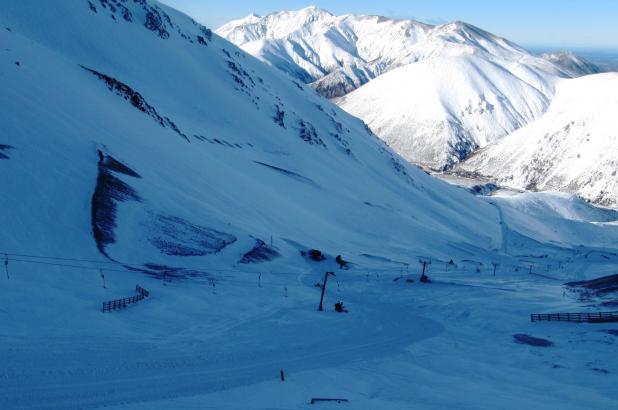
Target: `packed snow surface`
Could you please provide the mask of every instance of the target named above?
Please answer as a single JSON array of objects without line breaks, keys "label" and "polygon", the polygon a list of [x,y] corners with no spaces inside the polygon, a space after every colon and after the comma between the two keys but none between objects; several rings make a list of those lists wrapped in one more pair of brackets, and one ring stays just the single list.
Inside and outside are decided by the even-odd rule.
[{"label": "packed snow surface", "polygon": [[561,81],[557,88],[557,94],[548,111],[543,117],[479,152],[458,167],[493,177],[501,184],[527,190],[550,190],[574,193],[592,202],[606,206],[615,207],[618,203],[618,133],[616,129],[616,113],[618,109],[618,73],[605,73]]},{"label": "packed snow surface", "polygon": [[[573,209],[567,196],[483,198],[435,179],[407,163],[353,117],[293,79],[270,68],[183,15],[154,1],[99,0],[39,2],[4,0],[0,15],[0,120],[3,125],[0,143],[0,254],[5,256],[0,278],[0,409],[282,409],[333,408],[334,404],[307,405],[313,397],[341,397],[354,409],[399,408],[614,408],[618,403],[613,376],[618,370],[614,352],[616,326],[531,324],[528,313],[571,310],[597,311],[601,300],[564,293],[561,280],[580,280],[615,273],[618,233],[615,219],[582,202]],[[150,296],[125,310],[102,313],[102,302],[134,295],[136,283],[150,291]],[[544,348],[513,343],[519,333],[550,340],[554,347]],[[316,309],[326,271],[337,273],[329,277],[322,313]],[[431,283],[419,284],[419,261],[427,262]],[[333,304],[341,299],[350,312],[334,313]],[[313,261],[310,250],[319,249],[326,260]],[[348,262],[348,269],[338,270],[336,254]]]}]

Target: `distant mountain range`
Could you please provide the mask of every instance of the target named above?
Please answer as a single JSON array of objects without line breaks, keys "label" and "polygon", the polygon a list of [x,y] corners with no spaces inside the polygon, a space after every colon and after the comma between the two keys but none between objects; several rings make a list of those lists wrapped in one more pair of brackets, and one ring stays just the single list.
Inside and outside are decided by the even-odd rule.
[{"label": "distant mountain range", "polygon": [[540,55],[541,57],[555,64],[572,77],[577,77],[579,76],[600,73],[602,70],[597,66],[576,55],[572,52],[546,52]]},{"label": "distant mountain range", "polygon": [[469,24],[457,22],[436,26],[409,20],[398,20],[375,16],[353,15],[336,16],[315,6],[296,11],[284,11],[262,16],[252,15],[240,20],[230,22],[217,30],[219,34],[265,62],[310,85],[321,94],[334,99],[342,108],[364,120],[372,130],[406,159],[432,169],[446,169],[463,160],[476,150],[496,141],[541,116],[551,102],[557,80],[596,72],[596,68],[571,54],[551,54],[536,56],[513,43]]}]

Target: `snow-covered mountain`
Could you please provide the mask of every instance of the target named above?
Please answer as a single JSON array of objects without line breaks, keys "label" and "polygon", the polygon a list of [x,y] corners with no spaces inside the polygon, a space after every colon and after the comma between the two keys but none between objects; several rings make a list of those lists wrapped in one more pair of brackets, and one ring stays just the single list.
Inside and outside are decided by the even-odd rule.
[{"label": "snow-covered mountain", "polygon": [[565,52],[548,52],[541,54],[541,57],[555,64],[571,77],[577,77],[587,75],[600,73],[601,69],[595,65],[578,56],[572,52],[567,51]]},{"label": "snow-covered mountain", "polygon": [[[128,261],[150,271],[174,265],[228,266],[243,260],[243,256],[274,238],[278,254],[295,260],[303,248],[316,247],[327,253],[388,253],[388,249],[441,249],[445,243],[467,241],[491,250],[496,239],[495,211],[484,202],[433,179],[397,156],[359,121],[304,86],[273,70],[183,15],[155,2],[110,0],[42,2],[35,7],[17,0],[4,2],[1,17],[3,50],[2,69],[2,146],[0,207],[5,228],[1,248],[41,254],[68,254]],[[382,237],[380,244],[368,238]]]},{"label": "snow-covered mountain", "polygon": [[394,20],[376,16],[358,16],[354,15],[336,16],[323,9],[312,6],[301,10],[276,12],[265,16],[251,15],[243,19],[230,22],[216,30],[218,34],[265,62],[316,88],[321,94],[330,98],[346,94],[393,67],[407,63],[416,58],[412,53],[412,49],[417,42],[425,38],[432,27],[412,20]]},{"label": "snow-covered mountain", "polygon": [[553,96],[554,84],[557,78],[516,62],[485,59],[475,54],[436,57],[395,69],[337,101],[341,107],[364,120],[371,129],[407,160],[434,169],[442,169],[450,166],[465,158],[477,149],[497,140],[539,117],[545,111]]},{"label": "snow-covered mountain", "polygon": [[347,111],[364,120],[375,133],[408,160],[432,168],[443,169],[468,156],[471,152],[496,140],[537,118],[545,111],[552,97],[557,78],[574,76],[572,67],[563,68],[546,59],[534,56],[513,43],[466,23],[457,22],[436,26],[424,24],[411,20],[397,20],[374,16],[351,15],[335,16],[321,9],[310,7],[299,11],[274,13],[263,17],[253,15],[241,20],[230,22],[216,31],[255,56],[300,80],[310,84],[327,97],[342,97],[337,102]]},{"label": "snow-covered mountain", "polygon": [[597,204],[615,207],[618,203],[618,138],[616,113],[618,109],[618,73],[605,73],[561,81],[557,88],[556,96],[547,112],[543,117],[479,152],[458,166],[459,169],[478,172],[496,178],[499,183],[517,188],[532,190],[553,190],[574,193]]},{"label": "snow-covered mountain", "polygon": [[[600,331],[573,333],[571,328],[528,323],[529,312],[582,308],[579,299],[565,297],[558,277],[575,281],[615,271],[618,231],[615,214],[591,212],[591,206],[553,195],[546,201],[533,192],[520,200],[479,197],[434,179],[402,159],[357,120],[304,85],[262,63],[177,11],[148,0],[3,0],[0,5],[0,296],[0,409],[245,409],[304,409],[313,397],[343,397],[354,410],[425,408],[478,408],[478,397],[492,397],[491,408],[616,408],[614,348]],[[120,311],[102,312],[102,302],[133,297],[139,283],[150,296]],[[535,334],[556,341],[549,360],[538,347],[519,344],[521,334]],[[420,283],[420,260],[426,266],[432,283]],[[333,305],[345,301],[347,314],[336,313]],[[348,269],[337,267],[335,255],[342,255]],[[527,204],[534,204],[534,213],[524,214]],[[328,288],[314,285],[329,277]],[[316,309],[323,295],[324,311]]]}]

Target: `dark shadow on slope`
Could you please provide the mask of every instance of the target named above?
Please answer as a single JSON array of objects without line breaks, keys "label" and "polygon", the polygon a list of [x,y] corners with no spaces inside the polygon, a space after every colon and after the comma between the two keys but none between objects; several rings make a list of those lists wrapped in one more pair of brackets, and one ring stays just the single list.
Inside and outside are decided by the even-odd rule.
[{"label": "dark shadow on slope", "polygon": [[98,9],[96,4],[97,0],[87,0],[88,6],[93,13],[100,13],[107,16],[116,22],[134,23],[135,22],[143,24],[142,26],[163,40],[167,40],[176,32],[181,38],[190,43],[197,43],[207,47],[212,40],[212,31],[191,19],[191,23],[198,28],[201,34],[194,35],[189,32],[182,29],[178,24],[174,23],[168,14],[160,7],[145,0],[133,0],[131,3],[126,0],[98,0]]},{"label": "dark shadow on slope", "polygon": [[298,129],[299,137],[304,141],[312,145],[316,145],[324,147],[322,148],[327,148],[325,143],[320,137],[317,132],[315,128],[312,124],[301,119],[298,119]]},{"label": "dark shadow on slope", "polygon": [[256,244],[249,252],[245,253],[240,261],[241,264],[260,263],[270,261],[280,256],[279,252],[275,249],[267,244],[263,241],[259,239],[256,239]]},{"label": "dark shadow on slope", "polygon": [[263,166],[281,173],[298,181],[311,184],[317,186],[317,184],[311,179],[294,172],[278,167],[271,165],[258,161],[253,161],[256,163]]},{"label": "dark shadow on slope", "polygon": [[520,344],[525,344],[537,347],[550,347],[554,345],[554,343],[546,339],[534,337],[526,334],[514,334],[513,337],[515,343]]},{"label": "dark shadow on slope", "polygon": [[134,107],[152,118],[160,125],[164,128],[169,128],[188,142],[190,142],[189,138],[183,133],[180,130],[170,118],[161,116],[153,106],[148,103],[140,93],[136,91],[126,84],[114,78],[84,66],[79,65],[85,70],[91,73],[106,83],[108,89],[128,102]]},{"label": "dark shadow on slope", "polygon": [[475,195],[486,196],[488,196],[499,189],[499,186],[493,183],[487,183],[485,184],[480,184],[467,188],[469,192],[470,192]]},{"label": "dark shadow on slope", "polygon": [[204,256],[218,253],[227,246],[237,241],[237,238],[233,235],[210,228],[193,224],[179,217],[152,214],[151,224],[156,230],[157,236],[150,238],[150,242],[163,253],[170,256]]},{"label": "dark shadow on slope", "polygon": [[6,152],[14,148],[13,146],[5,144],[0,144],[0,159],[9,159],[8,153]]},{"label": "dark shadow on slope", "polygon": [[584,281],[570,282],[565,284],[568,286],[574,288],[578,288],[588,290],[593,292],[597,294],[597,295],[601,295],[613,292],[618,292],[618,274],[607,276],[591,280]]},{"label": "dark shadow on slope", "polygon": [[91,221],[94,239],[100,252],[109,258],[105,250],[106,246],[115,242],[115,236],[117,204],[128,200],[141,201],[135,190],[116,176],[115,174],[120,174],[135,178],[140,178],[139,174],[115,159],[99,150],[98,173],[96,185],[91,201]]},{"label": "dark shadow on slope", "polygon": [[156,279],[167,281],[178,281],[183,279],[209,276],[208,272],[193,269],[181,268],[153,263],[145,263],[141,269],[133,266],[124,266],[129,270],[144,273]]}]

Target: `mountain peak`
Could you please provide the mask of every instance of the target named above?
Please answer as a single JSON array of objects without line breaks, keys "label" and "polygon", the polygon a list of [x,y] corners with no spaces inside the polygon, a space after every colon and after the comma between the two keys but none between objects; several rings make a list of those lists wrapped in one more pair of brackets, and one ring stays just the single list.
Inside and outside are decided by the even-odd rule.
[{"label": "mountain peak", "polygon": [[574,77],[583,75],[596,74],[601,72],[600,68],[575,54],[571,51],[562,51],[558,52],[551,52],[543,53],[541,57],[551,62],[562,69],[567,76]]},{"label": "mountain peak", "polygon": [[309,24],[323,19],[327,19],[335,17],[334,15],[327,10],[317,7],[319,6],[311,5],[302,9],[294,11],[285,11],[272,13],[270,16],[276,17],[278,19],[299,19],[295,22],[302,24]]}]

